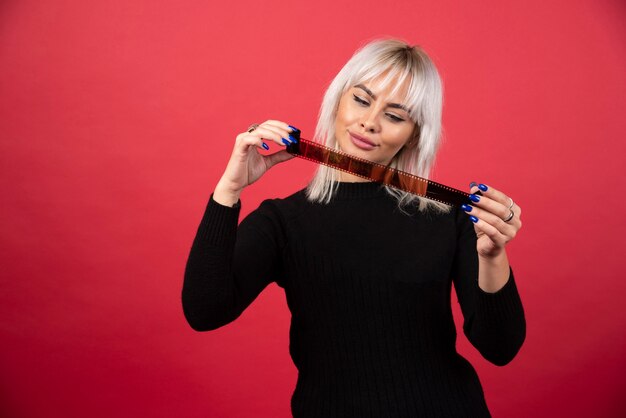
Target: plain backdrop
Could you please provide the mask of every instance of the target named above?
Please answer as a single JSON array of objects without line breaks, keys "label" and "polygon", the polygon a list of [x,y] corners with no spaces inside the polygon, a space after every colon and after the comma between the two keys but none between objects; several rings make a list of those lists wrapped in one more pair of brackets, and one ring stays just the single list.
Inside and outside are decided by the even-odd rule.
[{"label": "plain backdrop", "polygon": [[[329,82],[357,48],[376,37],[398,37],[425,48],[439,68],[445,85],[444,116],[445,136],[433,179],[466,191],[470,181],[484,182],[507,192],[523,207],[523,229],[508,249],[526,311],[529,335],[518,356],[506,367],[491,366],[459,333],[458,350],[477,367],[493,417],[626,417],[626,369],[624,256],[625,212],[623,169],[626,133],[626,4],[617,0],[503,2],[419,1],[154,1],[5,0],[0,3],[0,236],[0,416],[5,417],[287,417],[297,375],[288,353],[289,313],[282,290],[272,283],[236,321],[213,332],[195,333],[183,319],[180,295],[186,258],[206,203],[229,158],[235,136],[253,123],[276,118],[301,128],[303,138],[312,136],[322,95]],[[296,158],[276,167],[242,194],[242,218],[264,199],[286,196],[306,186],[315,164]],[[461,314],[453,294],[457,325]]]}]

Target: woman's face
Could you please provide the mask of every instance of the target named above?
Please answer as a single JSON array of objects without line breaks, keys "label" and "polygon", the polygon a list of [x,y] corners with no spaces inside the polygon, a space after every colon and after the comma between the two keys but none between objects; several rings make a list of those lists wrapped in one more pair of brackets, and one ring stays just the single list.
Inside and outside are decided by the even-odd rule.
[{"label": "woman's face", "polygon": [[389,83],[386,89],[381,89],[378,85],[384,74],[369,82],[363,82],[349,88],[341,97],[337,112],[335,123],[335,133],[340,149],[346,153],[385,165],[389,163],[399,150],[412,138],[415,127],[415,123],[410,119],[408,111],[402,101],[406,91],[406,85],[399,88],[396,94],[391,97],[390,93],[394,86],[393,82]]}]

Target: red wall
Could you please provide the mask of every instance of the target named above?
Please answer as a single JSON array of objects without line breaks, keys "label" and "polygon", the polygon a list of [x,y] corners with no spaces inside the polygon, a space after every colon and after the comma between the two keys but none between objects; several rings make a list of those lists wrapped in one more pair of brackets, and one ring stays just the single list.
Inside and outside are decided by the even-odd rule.
[{"label": "red wall", "polygon": [[[305,137],[312,135],[323,90],[358,45],[380,35],[398,36],[425,47],[440,68],[445,84],[444,120],[446,137],[434,178],[464,190],[471,180],[486,182],[509,193],[524,209],[524,228],[508,250],[527,312],[528,338],[518,357],[503,369],[489,364],[460,336],[460,349],[478,369],[494,417],[619,417],[626,413],[623,397],[626,368],[624,277],[618,270],[624,255],[624,183],[621,177],[626,129],[626,5],[618,0],[500,2],[412,1],[379,2],[267,2],[147,1],[4,1],[0,3],[0,158],[1,173],[0,414],[7,417],[287,417],[297,373],[288,355],[289,314],[281,288],[271,284],[236,322],[211,333],[196,333],[186,324],[181,310],[180,293],[187,254],[209,194],[224,170],[235,136],[251,123],[277,117],[301,128]],[[312,163],[297,159],[276,167],[242,195],[244,216],[264,198],[287,196],[305,185],[313,171]]]}]

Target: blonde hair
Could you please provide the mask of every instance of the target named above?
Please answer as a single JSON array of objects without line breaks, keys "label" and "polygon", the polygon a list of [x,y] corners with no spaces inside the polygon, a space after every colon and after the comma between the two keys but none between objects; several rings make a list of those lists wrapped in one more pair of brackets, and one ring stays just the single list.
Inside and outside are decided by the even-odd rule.
[{"label": "blonde hair", "polygon": [[[443,91],[441,79],[434,64],[425,52],[418,46],[411,46],[404,42],[396,39],[379,39],[370,42],[358,50],[333,79],[325,93],[320,110],[314,140],[334,149],[339,149],[335,134],[335,120],[339,101],[346,90],[357,84],[370,81],[386,73],[379,87],[383,89],[391,80],[398,79],[391,93],[394,94],[408,80],[407,94],[404,102],[410,110],[410,117],[416,125],[415,136],[392,159],[388,166],[428,179],[441,139],[441,120]],[[329,204],[338,186],[339,171],[320,164],[313,178],[306,187],[306,194],[309,201]],[[417,196],[385,185],[386,191],[397,199],[399,209],[417,203],[420,211],[431,209],[437,212],[448,212],[451,208],[445,204],[425,199],[421,199]]]}]

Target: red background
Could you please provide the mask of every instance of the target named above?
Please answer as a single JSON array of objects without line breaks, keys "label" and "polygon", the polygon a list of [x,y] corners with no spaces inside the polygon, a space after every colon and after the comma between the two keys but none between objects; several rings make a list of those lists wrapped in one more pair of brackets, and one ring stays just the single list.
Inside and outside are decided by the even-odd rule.
[{"label": "red background", "polygon": [[[494,417],[562,416],[616,417],[625,415],[625,284],[618,263],[624,260],[624,189],[622,177],[626,116],[626,6],[618,0],[499,2],[414,1],[342,2],[239,1],[216,5],[205,1],[4,1],[0,4],[1,272],[0,311],[0,414],[4,417],[287,417],[297,374],[288,354],[289,313],[282,290],[272,283],[237,321],[211,333],[195,333],[185,322],[179,300],[186,258],[209,194],[224,170],[235,136],[251,123],[276,118],[302,128],[304,138],[312,135],[323,90],[357,47],[376,36],[397,36],[425,47],[439,67],[445,84],[444,141],[434,179],[464,190],[473,179],[508,192],[524,209],[524,228],[508,249],[527,313],[528,338],[517,358],[503,369],[485,362],[460,334],[459,349],[477,367]],[[313,163],[297,159],[278,166],[243,193],[243,216],[268,197],[283,197],[305,186],[313,171]]]}]

